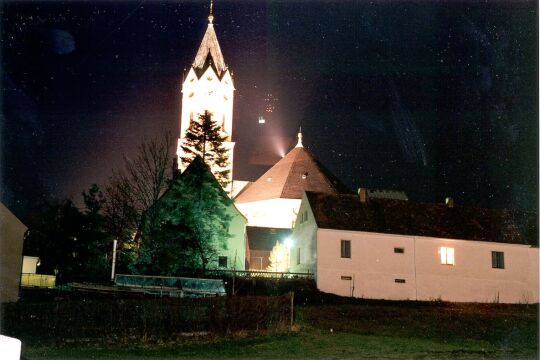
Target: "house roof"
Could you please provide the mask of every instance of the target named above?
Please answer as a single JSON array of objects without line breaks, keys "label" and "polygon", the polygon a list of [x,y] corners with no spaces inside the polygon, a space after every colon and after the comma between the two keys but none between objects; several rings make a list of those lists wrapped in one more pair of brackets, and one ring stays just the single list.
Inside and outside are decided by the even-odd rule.
[{"label": "house roof", "polygon": [[186,168],[182,173],[174,173],[173,177],[168,186],[158,200],[156,204],[171,196],[173,196],[171,190],[175,181],[182,181],[186,178],[189,178],[190,174],[203,174],[207,180],[211,181],[213,185],[218,190],[220,195],[226,200],[226,205],[235,211],[237,215],[242,217],[247,224],[247,219],[243,213],[236,207],[234,201],[230,201],[228,195],[213,174],[208,166],[198,154]]},{"label": "house roof", "polygon": [[[229,196],[220,184],[212,172],[209,167],[202,159],[198,154],[180,175],[183,179],[191,173],[199,171],[203,171],[208,177],[213,182],[215,187],[218,188],[221,195],[224,198],[228,200]],[[238,209],[233,201],[227,201],[228,205],[235,210],[235,212],[243,218],[247,223],[247,219],[243,213]]]},{"label": "house roof", "polygon": [[273,228],[268,228],[248,226],[247,225],[246,230],[250,250],[256,250],[271,251],[277,241],[283,242],[286,238],[290,236],[292,231],[291,229]]},{"label": "house roof", "polygon": [[301,199],[304,191],[311,191],[333,193],[348,192],[347,188],[321,164],[320,164],[308,150],[303,147],[301,145],[296,147],[292,150],[258,179],[243,190],[234,200],[238,203],[244,203],[256,201],[280,198],[295,199]]},{"label": "house roof", "polygon": [[[214,28],[213,22],[209,22],[208,26],[194,60],[192,66],[196,69],[205,69],[210,63],[214,66],[218,75],[221,76],[227,69]],[[209,57],[211,57],[211,61],[207,61]]]},{"label": "house roof", "polygon": [[306,194],[317,224],[318,228],[407,235],[424,236],[443,238],[497,242],[506,243],[531,245],[538,246],[537,227],[537,213],[518,210],[490,209],[457,206],[449,207],[443,204],[420,203],[393,199],[371,198],[362,203],[357,195],[331,194],[308,192]]}]

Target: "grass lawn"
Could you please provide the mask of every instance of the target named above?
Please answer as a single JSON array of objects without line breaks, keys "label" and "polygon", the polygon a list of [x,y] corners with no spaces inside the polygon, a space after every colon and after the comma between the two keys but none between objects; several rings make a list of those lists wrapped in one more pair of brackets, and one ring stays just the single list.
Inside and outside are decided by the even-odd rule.
[{"label": "grass lawn", "polygon": [[138,344],[101,347],[87,345],[65,346],[60,348],[24,346],[23,359],[178,359],[186,358],[259,359],[277,358],[284,359],[304,358],[313,359],[477,359],[538,359],[538,310],[536,306],[470,305],[449,304],[429,306],[370,303],[360,304],[325,305],[298,307],[297,316],[298,330],[294,332],[254,336],[240,335],[211,340],[189,341],[159,345],[144,345]]}]

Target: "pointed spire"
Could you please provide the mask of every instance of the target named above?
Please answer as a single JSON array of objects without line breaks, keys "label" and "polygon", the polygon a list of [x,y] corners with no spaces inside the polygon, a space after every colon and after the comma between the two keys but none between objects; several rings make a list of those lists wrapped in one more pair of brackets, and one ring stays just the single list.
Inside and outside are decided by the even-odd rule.
[{"label": "pointed spire", "polygon": [[301,128],[300,126],[299,131],[297,136],[298,138],[298,142],[296,146],[294,147],[303,147],[302,140],[302,135]]},{"label": "pointed spire", "polygon": [[213,0],[210,0],[210,9],[208,18],[209,24],[213,24],[213,18],[214,20],[213,13]]},{"label": "pointed spire", "polygon": [[213,24],[213,0],[210,1],[210,10],[208,18],[209,23],[193,63],[193,68],[201,69],[205,67],[208,55],[210,55],[214,66],[215,66],[219,77],[225,71],[227,70],[217,38]]}]

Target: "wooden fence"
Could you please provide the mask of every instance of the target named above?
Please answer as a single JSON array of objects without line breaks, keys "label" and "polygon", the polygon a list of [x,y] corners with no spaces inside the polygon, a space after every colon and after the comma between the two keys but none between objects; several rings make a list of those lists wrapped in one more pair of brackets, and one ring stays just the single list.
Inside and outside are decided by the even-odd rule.
[{"label": "wooden fence", "polygon": [[293,293],[281,296],[269,297],[246,296],[242,297],[225,297],[182,299],[161,298],[157,299],[141,299],[62,301],[52,301],[31,303],[27,302],[3,304],[2,309],[3,322],[2,333],[30,342],[59,342],[83,340],[106,341],[129,338],[155,339],[174,338],[183,333],[228,333],[243,330],[264,330],[291,326],[293,317]]}]

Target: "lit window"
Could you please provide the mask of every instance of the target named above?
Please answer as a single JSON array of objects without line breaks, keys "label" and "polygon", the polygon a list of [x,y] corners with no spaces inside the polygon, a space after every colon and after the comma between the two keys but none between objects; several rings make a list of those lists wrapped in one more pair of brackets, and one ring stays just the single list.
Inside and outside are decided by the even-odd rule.
[{"label": "lit window", "polygon": [[448,265],[454,265],[454,248],[444,247],[440,247],[440,252],[441,264]]},{"label": "lit window", "polygon": [[341,257],[344,258],[351,258],[351,241],[349,240],[341,240]]},{"label": "lit window", "polygon": [[504,261],[504,252],[494,251],[492,251],[492,268],[504,269],[505,268]]},{"label": "lit window", "polygon": [[226,268],[227,266],[227,256],[219,256],[218,261],[218,266],[222,268]]}]

